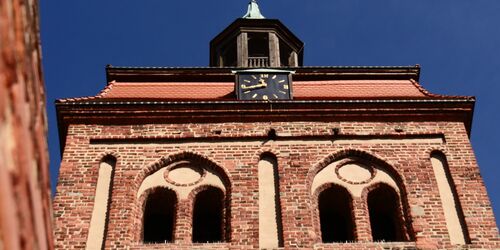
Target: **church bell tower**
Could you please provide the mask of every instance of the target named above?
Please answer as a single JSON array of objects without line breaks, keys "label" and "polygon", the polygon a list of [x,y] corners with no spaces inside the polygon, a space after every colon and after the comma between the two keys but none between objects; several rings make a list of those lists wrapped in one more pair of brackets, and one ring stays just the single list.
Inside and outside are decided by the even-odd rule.
[{"label": "church bell tower", "polygon": [[450,96],[430,93],[420,85],[420,66],[303,66],[303,43],[278,20],[263,18],[256,1],[252,0],[245,15],[237,19],[210,42],[210,67],[130,67],[108,66],[106,72],[107,86],[96,96],[59,99],[56,103],[62,157],[57,192],[54,200],[56,249],[109,249],[345,249],[500,249],[500,241],[492,210],[469,139],[475,100],[473,96]]},{"label": "church bell tower", "polygon": [[261,13],[256,0],[252,0],[249,4],[247,13],[241,18],[237,19],[213,39],[210,43],[210,67],[217,67],[259,68],[297,67],[302,66],[303,62],[303,54],[304,44],[284,25],[279,20],[273,19],[266,19]]}]

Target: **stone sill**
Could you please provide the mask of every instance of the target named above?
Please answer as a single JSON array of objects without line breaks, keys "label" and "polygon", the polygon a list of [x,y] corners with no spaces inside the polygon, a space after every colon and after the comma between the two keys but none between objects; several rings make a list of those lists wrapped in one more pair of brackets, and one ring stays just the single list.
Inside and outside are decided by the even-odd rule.
[{"label": "stone sill", "polygon": [[319,243],[314,245],[314,249],[369,249],[400,250],[412,250],[417,249],[415,242],[364,242],[362,243],[358,242],[356,243]]},{"label": "stone sill", "polygon": [[165,243],[163,244],[140,244],[132,246],[128,249],[133,250],[157,249],[229,249],[230,245],[230,243]]}]

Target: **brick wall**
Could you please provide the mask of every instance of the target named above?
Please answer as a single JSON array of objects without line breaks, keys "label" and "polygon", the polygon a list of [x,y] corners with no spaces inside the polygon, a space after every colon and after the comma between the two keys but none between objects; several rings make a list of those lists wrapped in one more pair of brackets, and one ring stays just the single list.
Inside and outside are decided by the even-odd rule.
[{"label": "brick wall", "polygon": [[25,0],[0,0],[0,155],[0,249],[16,250],[21,249],[52,249],[53,244],[52,229],[47,141],[46,137],[47,125],[45,106],[45,92],[42,78],[39,31],[38,26],[38,2]]},{"label": "brick wall", "polygon": [[[56,221],[56,249],[85,248],[93,206],[100,161],[108,154],[117,158],[113,179],[105,243],[106,249],[254,249],[259,247],[258,161],[263,152],[272,152],[277,158],[284,248],[321,249],[453,249],[450,242],[440,198],[430,159],[431,153],[436,150],[443,152],[446,157],[463,213],[470,242],[467,247],[471,249],[500,249],[500,243],[492,209],[463,122],[344,122],[327,121],[323,122],[272,122],[173,124],[105,125],[71,124],[68,129],[54,206]],[[178,233],[174,243],[155,245],[140,244],[142,226],[143,200],[137,197],[140,185],[145,178],[170,162],[184,157],[199,158],[213,165],[228,176],[229,182],[229,242],[212,244],[190,244],[189,233]],[[396,176],[404,192],[400,192],[412,239],[408,242],[390,243],[371,243],[370,228],[366,225],[368,212],[363,198],[354,198],[358,243],[321,243],[316,196],[310,190],[315,174],[330,163],[347,156],[354,156],[381,163]],[[178,216],[190,216],[192,206],[189,200],[178,202]],[[177,223],[177,232],[191,232],[190,223]],[[275,128],[278,137],[276,141],[266,141],[269,128]],[[341,128],[337,136],[332,135],[332,128]]]}]

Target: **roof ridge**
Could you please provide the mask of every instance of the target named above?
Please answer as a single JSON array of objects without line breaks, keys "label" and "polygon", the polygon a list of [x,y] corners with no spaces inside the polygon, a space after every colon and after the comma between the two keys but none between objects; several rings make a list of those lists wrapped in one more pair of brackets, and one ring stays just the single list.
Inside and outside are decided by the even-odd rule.
[{"label": "roof ridge", "polygon": [[455,95],[448,95],[438,94],[432,93],[424,88],[423,86],[413,79],[410,79],[410,81],[420,92],[429,97],[439,98],[458,99],[475,99],[475,97],[473,96]]},{"label": "roof ridge", "polygon": [[101,98],[104,98],[113,87],[113,85],[117,82],[113,81],[111,82],[105,86],[106,87],[99,92],[99,93],[94,96],[86,96],[80,97],[66,98],[58,99],[57,102],[64,103],[64,102],[81,101],[93,100]]},{"label": "roof ridge", "polygon": [[[404,69],[409,68],[413,69],[417,69],[420,67],[413,65],[370,65],[372,66],[367,65],[363,66],[364,65],[334,65],[328,66],[322,65],[324,66],[316,65],[306,65],[308,66],[290,67],[291,66],[283,67],[270,67],[273,68],[300,68],[309,69],[313,68],[340,69],[389,69],[393,68],[400,69]],[[236,69],[241,67],[228,66],[226,67],[195,66],[117,66],[109,65],[106,69]]]},{"label": "roof ridge", "polygon": [[116,82],[116,85],[121,86],[155,86],[172,85],[177,84],[181,86],[190,85],[202,85],[211,86],[208,84],[217,85],[234,85],[234,80],[233,82],[225,81],[224,82],[218,81],[191,81],[187,82],[183,81],[174,81],[166,82],[168,81],[162,82],[137,82],[125,81],[123,82]]}]

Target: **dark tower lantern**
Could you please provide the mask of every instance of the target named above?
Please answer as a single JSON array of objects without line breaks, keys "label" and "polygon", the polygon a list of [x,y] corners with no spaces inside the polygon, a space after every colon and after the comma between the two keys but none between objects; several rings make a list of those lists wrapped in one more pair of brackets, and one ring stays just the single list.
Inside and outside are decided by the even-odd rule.
[{"label": "dark tower lantern", "polygon": [[255,0],[252,0],[249,4],[247,15],[237,19],[213,39],[210,43],[210,67],[240,67],[244,68],[287,67],[297,67],[303,65],[303,42],[296,37],[289,29],[278,20],[274,19],[266,19],[261,13]]}]

